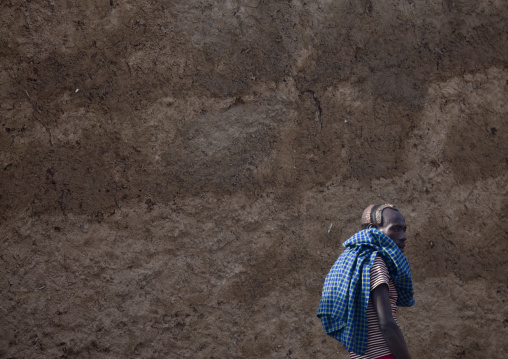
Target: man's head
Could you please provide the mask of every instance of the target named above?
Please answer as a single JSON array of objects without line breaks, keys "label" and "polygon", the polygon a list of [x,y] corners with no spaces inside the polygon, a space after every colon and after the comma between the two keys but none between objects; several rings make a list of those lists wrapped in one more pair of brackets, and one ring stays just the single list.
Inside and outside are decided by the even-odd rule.
[{"label": "man's head", "polygon": [[372,228],[376,228],[393,240],[400,250],[404,252],[406,237],[405,232],[407,227],[403,216],[393,205],[387,204],[381,205],[371,205],[365,209],[362,215],[362,229]]}]

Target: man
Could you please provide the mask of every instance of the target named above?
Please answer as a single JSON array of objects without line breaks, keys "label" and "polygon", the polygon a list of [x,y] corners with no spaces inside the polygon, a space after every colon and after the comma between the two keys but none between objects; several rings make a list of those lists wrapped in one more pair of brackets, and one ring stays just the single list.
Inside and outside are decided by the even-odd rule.
[{"label": "man", "polygon": [[410,306],[414,304],[411,274],[409,264],[403,253],[406,241],[406,225],[404,217],[394,206],[388,204],[368,206],[363,213],[361,221],[362,229],[344,243],[345,250],[339,257],[326,277],[317,316],[321,319],[325,333],[335,338],[345,345],[350,354],[350,359],[372,359],[383,358],[410,359],[411,357],[396,319],[397,306]]}]

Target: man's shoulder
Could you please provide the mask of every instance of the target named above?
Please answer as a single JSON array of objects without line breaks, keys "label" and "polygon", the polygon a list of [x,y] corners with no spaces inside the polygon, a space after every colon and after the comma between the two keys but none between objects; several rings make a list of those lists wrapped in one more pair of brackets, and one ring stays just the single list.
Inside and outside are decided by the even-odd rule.
[{"label": "man's shoulder", "polygon": [[378,253],[377,255],[376,255],[371,268],[371,273],[375,271],[388,273],[389,272],[385,261],[383,257]]}]

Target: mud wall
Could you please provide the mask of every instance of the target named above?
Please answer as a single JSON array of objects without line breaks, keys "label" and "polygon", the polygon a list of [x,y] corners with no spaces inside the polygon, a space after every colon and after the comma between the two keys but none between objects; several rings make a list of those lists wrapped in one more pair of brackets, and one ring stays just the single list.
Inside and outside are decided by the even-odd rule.
[{"label": "mud wall", "polygon": [[325,336],[315,315],[325,274],[341,252],[341,243],[356,231],[361,210],[371,202],[391,202],[398,206],[409,224],[407,254],[412,265],[417,305],[400,310],[399,319],[413,358],[505,358],[508,348],[508,285],[508,198],[508,68],[507,9],[504,1],[270,1],[254,0],[116,1],[7,0],[0,3],[0,135],[1,231],[0,358],[348,358],[339,343]]}]

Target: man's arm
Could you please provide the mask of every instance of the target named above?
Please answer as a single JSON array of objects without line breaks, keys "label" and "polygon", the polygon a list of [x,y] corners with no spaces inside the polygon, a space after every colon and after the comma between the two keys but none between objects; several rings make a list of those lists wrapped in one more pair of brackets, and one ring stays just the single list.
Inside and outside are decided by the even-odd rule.
[{"label": "man's arm", "polygon": [[411,358],[401,331],[392,315],[387,284],[380,284],[371,291],[371,296],[374,307],[377,313],[377,315],[381,332],[390,351],[394,355],[396,359],[411,359]]}]

